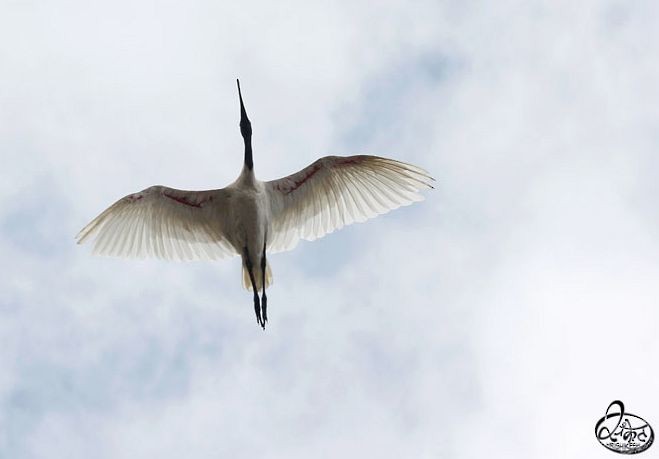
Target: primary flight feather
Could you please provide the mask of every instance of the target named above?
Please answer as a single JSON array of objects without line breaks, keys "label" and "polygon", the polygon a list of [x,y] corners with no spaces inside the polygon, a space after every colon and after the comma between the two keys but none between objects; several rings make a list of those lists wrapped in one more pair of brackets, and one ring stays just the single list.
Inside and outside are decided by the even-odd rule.
[{"label": "primary flight feather", "polygon": [[295,247],[300,239],[314,240],[354,222],[361,222],[400,207],[424,199],[419,191],[432,187],[433,178],[423,169],[400,161],[369,155],[323,157],[296,173],[280,179],[266,182],[258,181],[254,175],[251,139],[252,133],[251,124],[247,116],[238,82],[241,115],[240,126],[245,145],[244,164],[238,180],[223,189],[205,191],[184,191],[158,185],[121,198],[82,229],[76,237],[79,244],[94,238],[93,254],[132,258],[155,257],[171,260],[214,260],[238,255],[242,257],[244,287],[253,289],[256,320],[264,329],[267,319],[267,303],[266,288],[271,282],[271,271],[265,254],[289,250]]}]

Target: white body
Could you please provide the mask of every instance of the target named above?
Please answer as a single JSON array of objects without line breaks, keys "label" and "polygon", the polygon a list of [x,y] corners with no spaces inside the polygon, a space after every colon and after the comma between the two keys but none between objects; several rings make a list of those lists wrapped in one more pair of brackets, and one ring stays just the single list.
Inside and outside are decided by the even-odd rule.
[{"label": "white body", "polygon": [[263,182],[256,180],[253,171],[243,169],[239,178],[232,184],[225,188],[226,196],[227,230],[225,235],[237,253],[241,253],[243,248],[247,247],[250,253],[260,253],[264,246],[268,223],[271,219],[268,195]]}]

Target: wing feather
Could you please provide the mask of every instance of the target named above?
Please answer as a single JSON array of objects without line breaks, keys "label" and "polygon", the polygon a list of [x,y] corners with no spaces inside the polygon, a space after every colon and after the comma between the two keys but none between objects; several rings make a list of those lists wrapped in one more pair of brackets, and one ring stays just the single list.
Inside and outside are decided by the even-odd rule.
[{"label": "wing feather", "polygon": [[224,212],[225,190],[196,191],[186,191],[160,186],[154,186],[137,193],[131,194],[117,201],[82,229],[76,237],[78,244],[94,239],[93,254],[132,258],[154,257],[173,260],[212,260],[235,255],[235,252],[225,237],[223,231],[225,223]]},{"label": "wing feather", "polygon": [[313,240],[355,222],[361,222],[399,207],[423,200],[420,190],[431,188],[434,180],[426,171],[416,166],[394,160],[374,156],[359,155],[346,157],[330,156],[320,159],[301,171],[278,180],[265,182],[269,194],[272,223],[270,231],[269,250],[275,252],[288,250],[294,247],[300,239]]}]

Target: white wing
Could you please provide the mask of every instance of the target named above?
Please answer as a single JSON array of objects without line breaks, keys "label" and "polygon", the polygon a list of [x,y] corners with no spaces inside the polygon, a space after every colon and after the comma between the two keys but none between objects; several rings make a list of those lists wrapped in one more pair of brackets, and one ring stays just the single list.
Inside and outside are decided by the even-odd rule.
[{"label": "white wing", "polygon": [[222,232],[225,195],[224,190],[197,191],[183,191],[161,186],[154,186],[137,193],[126,196],[112,205],[81,230],[76,237],[78,244],[83,243],[96,235],[93,254],[133,258],[154,257],[173,260],[209,260],[222,258],[234,255],[234,251],[224,237]]},{"label": "white wing", "polygon": [[423,200],[420,190],[432,187],[431,182],[435,180],[424,170],[415,166],[394,160],[373,156],[360,155],[347,157],[329,156],[319,159],[306,168],[292,175],[266,183],[270,201],[272,224],[269,235],[269,251],[276,252],[292,249],[300,239],[313,240],[355,222],[361,222],[399,207]]}]

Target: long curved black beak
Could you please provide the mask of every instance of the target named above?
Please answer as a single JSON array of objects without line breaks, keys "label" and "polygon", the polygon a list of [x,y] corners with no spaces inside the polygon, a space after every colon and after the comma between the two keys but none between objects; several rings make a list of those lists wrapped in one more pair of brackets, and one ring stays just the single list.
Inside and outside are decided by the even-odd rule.
[{"label": "long curved black beak", "polygon": [[240,83],[237,78],[237,83],[239,95],[241,114],[240,124],[241,132],[243,138],[247,137],[251,137],[252,131],[251,127],[251,123],[247,115],[244,105],[241,92]]},{"label": "long curved black beak", "polygon": [[237,84],[238,88],[241,112],[240,124],[241,134],[244,140],[245,148],[245,164],[250,170],[253,169],[252,147],[251,143],[252,131],[251,123],[247,115],[244,105],[241,92],[240,83],[237,78]]}]

